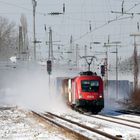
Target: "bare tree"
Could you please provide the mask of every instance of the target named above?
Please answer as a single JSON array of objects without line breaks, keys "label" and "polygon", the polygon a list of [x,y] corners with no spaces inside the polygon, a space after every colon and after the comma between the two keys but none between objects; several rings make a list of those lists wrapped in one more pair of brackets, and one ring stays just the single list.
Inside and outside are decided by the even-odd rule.
[{"label": "bare tree", "polygon": [[3,59],[8,59],[13,55],[15,55],[17,46],[17,33],[15,28],[15,24],[13,22],[9,22],[8,19],[4,18],[5,17],[0,17],[0,57],[1,61]]}]

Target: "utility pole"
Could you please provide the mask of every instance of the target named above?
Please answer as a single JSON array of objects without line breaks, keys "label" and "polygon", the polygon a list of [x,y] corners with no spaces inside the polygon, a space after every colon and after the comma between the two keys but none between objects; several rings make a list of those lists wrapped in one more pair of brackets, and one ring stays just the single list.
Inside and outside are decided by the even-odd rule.
[{"label": "utility pole", "polygon": [[72,62],[73,56],[73,38],[71,34],[70,41],[70,48],[69,52],[72,52],[70,53],[69,54],[69,60],[71,60]]},{"label": "utility pole", "polygon": [[[53,50],[52,37],[52,30],[50,26],[49,29],[49,50],[48,54],[47,67],[47,71],[49,75],[49,92],[51,92],[51,87],[50,89],[51,85],[51,81],[50,77],[52,70],[52,62],[54,59],[53,54]],[[46,30],[46,29],[45,28],[45,30]]]},{"label": "utility pole", "polygon": [[104,47],[106,47],[106,51],[105,55],[106,53],[105,64],[105,80],[106,92],[107,98],[108,96],[108,78],[109,80],[108,76],[109,78],[108,68],[109,70],[108,65],[108,47],[110,46],[106,45],[110,43],[110,36],[108,34],[108,39],[107,43],[104,43]]},{"label": "utility pole", "polygon": [[118,80],[118,45],[117,44],[119,44],[119,42],[115,42],[116,44],[116,93],[118,99],[118,87],[119,89]]},{"label": "utility pole", "polygon": [[[87,57],[87,45],[85,45],[84,48],[84,56]],[[85,62],[85,69],[86,71],[86,66],[87,62]]]},{"label": "utility pole", "polygon": [[49,29],[49,57],[48,55],[49,60],[53,60],[54,58],[53,54],[53,50],[52,37],[52,30],[50,26]]},{"label": "utility pole", "polygon": [[21,53],[23,48],[23,44],[22,31],[22,26],[19,26],[19,43],[18,54],[18,58],[21,59]]},{"label": "utility pole", "polygon": [[33,37],[34,51],[34,60],[36,60],[36,38],[35,25],[35,15],[36,11],[37,1],[36,0],[32,0],[33,8]]},{"label": "utility pole", "polygon": [[119,86],[118,81],[118,44],[122,43],[120,42],[116,41],[118,42],[112,42],[115,44],[116,48],[116,52],[112,52],[112,53],[116,53],[116,94],[118,100],[118,90]]},{"label": "utility pole", "polygon": [[[112,53],[116,53],[116,98],[118,98],[118,88],[119,88],[119,84],[118,84],[118,46],[121,46],[119,45],[121,42],[117,41],[116,42],[111,42],[111,43],[106,44],[107,47],[109,47],[109,46],[115,46],[116,47],[116,51],[113,52]],[[108,59],[108,54],[107,54],[107,59]],[[109,53],[107,52],[107,53]],[[108,51],[108,50],[107,50]]]},{"label": "utility pole", "polygon": [[[49,45],[48,55],[48,59],[52,61],[55,59],[54,54],[53,46],[55,45],[58,46],[59,45],[60,46],[61,45],[62,47],[62,44],[53,44],[53,42],[61,42],[59,41],[53,41],[52,36],[52,30],[50,26],[49,28],[49,41],[46,41],[46,45]],[[46,25],[45,27],[45,33],[46,31]]]},{"label": "utility pole", "polygon": [[76,66],[78,69],[79,65],[79,58],[78,60],[79,54],[79,48],[77,43],[76,46]]},{"label": "utility pole", "polygon": [[133,56],[134,62],[134,93],[138,88],[138,76],[139,70],[138,63],[137,50],[136,37],[139,36],[140,36],[140,33],[134,33],[129,35],[134,37],[134,52]]},{"label": "utility pole", "polygon": [[106,73],[105,71],[106,75],[105,73],[106,81],[107,85],[108,83],[108,49],[110,41],[110,37],[108,35],[108,42],[106,43],[104,43],[104,47],[106,48],[106,52],[105,55],[106,53],[105,64],[105,69]]}]

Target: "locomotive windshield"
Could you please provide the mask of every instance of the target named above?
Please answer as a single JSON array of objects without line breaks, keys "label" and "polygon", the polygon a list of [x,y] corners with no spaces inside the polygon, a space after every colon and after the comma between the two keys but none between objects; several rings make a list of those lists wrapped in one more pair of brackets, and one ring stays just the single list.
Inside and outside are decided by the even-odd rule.
[{"label": "locomotive windshield", "polygon": [[99,81],[95,80],[83,80],[82,82],[81,80],[81,85],[83,93],[84,92],[98,92],[99,88]]}]

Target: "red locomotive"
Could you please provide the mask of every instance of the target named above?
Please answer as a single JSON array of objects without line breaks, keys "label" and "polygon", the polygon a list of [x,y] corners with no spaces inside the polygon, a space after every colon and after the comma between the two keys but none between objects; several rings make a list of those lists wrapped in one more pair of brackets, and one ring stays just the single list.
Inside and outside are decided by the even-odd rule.
[{"label": "red locomotive", "polygon": [[101,77],[99,76],[97,76],[97,74],[90,71],[86,71],[88,72],[81,72],[80,75],[75,77],[76,78],[69,79],[65,79],[63,82],[63,94],[64,94],[68,104],[72,107],[77,109],[78,108],[93,112],[93,113],[97,113],[101,111],[104,107],[104,103],[103,88],[103,81]]}]

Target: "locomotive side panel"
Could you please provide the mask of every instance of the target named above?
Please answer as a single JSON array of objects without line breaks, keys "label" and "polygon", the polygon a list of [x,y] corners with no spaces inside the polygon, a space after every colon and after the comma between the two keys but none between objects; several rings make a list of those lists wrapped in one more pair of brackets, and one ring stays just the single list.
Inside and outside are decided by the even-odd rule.
[{"label": "locomotive side panel", "polygon": [[73,106],[75,103],[75,81],[73,79],[69,79],[65,78],[67,79],[63,79],[62,84],[62,90],[63,88],[62,92],[63,90],[62,94],[64,98],[66,103],[71,106]]}]

